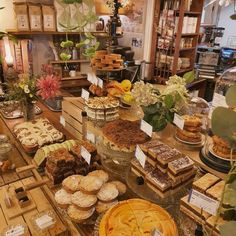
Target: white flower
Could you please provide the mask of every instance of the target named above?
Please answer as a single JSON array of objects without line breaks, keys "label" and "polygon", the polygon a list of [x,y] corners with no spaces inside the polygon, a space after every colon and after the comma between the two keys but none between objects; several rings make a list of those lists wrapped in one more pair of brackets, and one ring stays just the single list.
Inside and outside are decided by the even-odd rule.
[{"label": "white flower", "polygon": [[30,91],[28,85],[25,85],[24,88],[24,92],[28,94],[29,92],[30,94]]}]

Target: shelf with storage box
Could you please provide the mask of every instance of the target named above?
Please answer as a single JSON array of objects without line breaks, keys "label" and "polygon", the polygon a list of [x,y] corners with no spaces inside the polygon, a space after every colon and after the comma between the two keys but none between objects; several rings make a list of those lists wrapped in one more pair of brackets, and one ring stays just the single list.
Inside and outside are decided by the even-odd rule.
[{"label": "shelf with storage box", "polygon": [[171,1],[164,0],[156,1],[154,19],[153,31],[152,44],[154,49],[151,53],[151,60],[154,64],[151,68],[153,77],[157,82],[163,77],[167,78],[174,74],[182,75],[194,68],[194,60],[198,42],[202,10],[203,8],[203,0],[198,1],[184,0],[169,0]]},{"label": "shelf with storage box", "polygon": [[80,59],[76,60],[70,60],[66,61],[58,60],[54,60],[50,61],[50,64],[60,64],[73,63],[71,64],[76,63],[88,63],[91,61],[84,59]]}]

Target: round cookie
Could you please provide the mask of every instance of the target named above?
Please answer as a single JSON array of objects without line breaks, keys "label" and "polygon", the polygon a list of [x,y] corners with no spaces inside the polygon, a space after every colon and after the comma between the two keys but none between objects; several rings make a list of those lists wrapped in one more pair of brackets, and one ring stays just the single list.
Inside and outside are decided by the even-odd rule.
[{"label": "round cookie", "polygon": [[110,183],[115,185],[119,193],[119,197],[120,196],[126,193],[127,189],[126,185],[119,181],[111,181]]},{"label": "round cookie", "polygon": [[71,194],[66,191],[67,190],[61,189],[59,190],[55,193],[55,200],[60,208],[66,209],[71,203]]},{"label": "round cookie", "polygon": [[118,200],[116,198],[114,201],[107,203],[103,203],[105,202],[98,201],[96,205],[96,210],[98,213],[102,213],[106,211],[117,204],[118,204]]},{"label": "round cookie", "polygon": [[79,210],[76,206],[72,205],[70,205],[67,210],[67,213],[71,220],[77,223],[80,223],[89,218],[92,216],[95,210],[95,207],[92,208],[88,210]]},{"label": "round cookie", "polygon": [[94,206],[95,205],[97,201],[97,197],[94,195],[90,195],[80,192],[82,191],[78,191],[73,194],[72,193],[71,200],[72,204],[73,204],[78,208],[82,210],[86,210],[87,208],[87,210]]},{"label": "round cookie", "polygon": [[86,176],[83,178],[82,179],[79,184],[79,190],[83,192],[84,193],[91,194],[95,194],[99,191],[103,184],[103,181],[100,179],[94,176]]},{"label": "round cookie", "polygon": [[89,176],[93,176],[97,177],[103,181],[103,183],[106,183],[108,181],[109,177],[108,173],[104,172],[106,171],[100,170],[96,170],[91,172],[87,175]]},{"label": "round cookie", "polygon": [[79,190],[79,185],[80,181],[85,177],[81,175],[73,175],[71,176],[70,176],[63,180],[62,185],[64,189],[70,193],[73,193]]},{"label": "round cookie", "polygon": [[115,199],[119,194],[119,192],[115,185],[111,183],[107,183],[103,185],[99,191],[97,195],[98,199],[101,201],[105,202],[109,202]]}]

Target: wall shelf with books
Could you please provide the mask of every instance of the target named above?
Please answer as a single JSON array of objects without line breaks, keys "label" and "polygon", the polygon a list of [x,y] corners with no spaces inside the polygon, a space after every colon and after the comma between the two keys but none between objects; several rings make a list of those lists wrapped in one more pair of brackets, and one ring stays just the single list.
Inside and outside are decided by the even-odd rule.
[{"label": "wall shelf with books", "polygon": [[172,75],[184,73],[190,71],[194,68],[194,61],[199,35],[202,11],[204,0],[195,1],[189,0],[162,0],[160,1],[156,1],[155,10],[154,26],[153,27],[153,41],[152,45],[154,49],[151,53],[151,60],[153,64],[151,69],[153,77],[156,81],[163,81],[163,74],[166,80]]}]

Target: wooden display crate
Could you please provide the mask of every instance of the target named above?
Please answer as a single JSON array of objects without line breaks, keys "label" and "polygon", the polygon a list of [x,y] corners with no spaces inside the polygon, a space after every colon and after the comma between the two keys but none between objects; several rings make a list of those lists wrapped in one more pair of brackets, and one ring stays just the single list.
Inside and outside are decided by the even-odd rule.
[{"label": "wooden display crate", "polygon": [[76,138],[80,140],[82,140],[85,127],[86,126],[85,121],[82,115],[82,113],[84,110],[84,102],[83,98],[78,97],[80,98],[67,97],[69,98],[64,98],[62,102],[62,117],[64,118],[65,122],[65,129]]},{"label": "wooden display crate", "polygon": [[[53,208],[51,204],[40,187],[27,191],[27,195],[31,201],[30,205],[26,207],[22,208],[20,207],[14,198],[13,194],[15,188],[23,187],[33,183],[37,180],[33,177],[30,177],[25,179],[15,182],[0,188],[0,195],[2,196],[0,199],[0,217],[1,221],[0,228],[0,235],[4,229],[9,226],[21,223],[26,224],[30,233],[28,234],[35,236],[41,235],[35,228],[32,223],[32,217],[43,211],[49,210],[53,211],[56,217],[57,222],[54,227],[47,230],[42,234],[45,236],[65,236],[70,235],[64,221],[63,223],[59,216]],[[13,204],[11,208],[7,208],[3,198],[7,190],[8,188],[8,194],[13,200]]]}]

